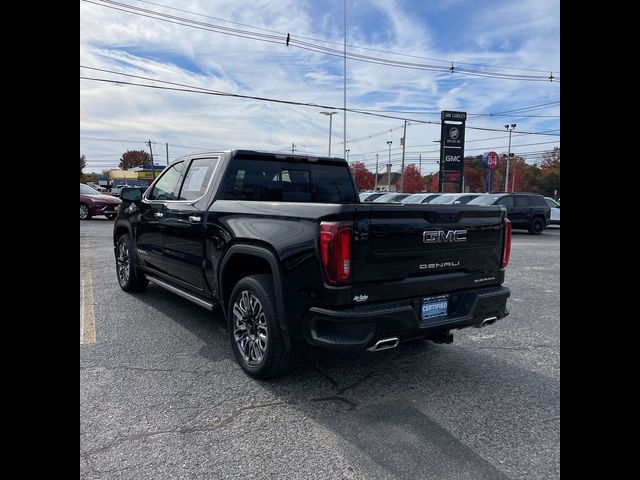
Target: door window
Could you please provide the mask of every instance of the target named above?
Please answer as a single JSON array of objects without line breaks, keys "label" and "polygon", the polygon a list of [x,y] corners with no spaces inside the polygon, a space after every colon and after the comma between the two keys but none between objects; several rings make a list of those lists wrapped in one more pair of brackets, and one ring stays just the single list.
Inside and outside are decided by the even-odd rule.
[{"label": "door window", "polygon": [[203,158],[199,159],[193,159],[185,177],[180,191],[179,200],[194,200],[202,197],[205,193],[211,180],[215,167],[218,162],[218,158]]},{"label": "door window", "polygon": [[149,200],[177,200],[177,184],[184,167],[184,162],[181,161],[167,168],[159,178],[147,198]]}]

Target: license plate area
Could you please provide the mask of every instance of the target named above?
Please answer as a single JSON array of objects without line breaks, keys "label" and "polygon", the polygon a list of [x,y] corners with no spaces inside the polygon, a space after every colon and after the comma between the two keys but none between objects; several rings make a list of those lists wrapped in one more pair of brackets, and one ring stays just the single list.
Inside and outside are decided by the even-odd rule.
[{"label": "license plate area", "polygon": [[427,321],[433,319],[447,316],[448,312],[448,295],[440,295],[442,296],[428,297],[423,298],[421,304],[421,317],[422,321]]}]

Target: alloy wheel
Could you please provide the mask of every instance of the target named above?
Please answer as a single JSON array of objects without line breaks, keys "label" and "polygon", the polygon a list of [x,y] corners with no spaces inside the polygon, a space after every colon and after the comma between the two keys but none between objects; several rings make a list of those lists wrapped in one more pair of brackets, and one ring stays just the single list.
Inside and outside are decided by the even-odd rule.
[{"label": "alloy wheel", "polygon": [[267,347],[268,335],[267,320],[262,305],[257,297],[250,290],[243,290],[236,299],[233,306],[233,319],[234,339],[241,355],[245,363],[250,366],[257,366],[263,361]]},{"label": "alloy wheel", "polygon": [[117,267],[117,272],[119,281],[121,285],[126,285],[129,280],[130,274],[130,257],[128,245],[123,241],[121,241],[118,246]]}]

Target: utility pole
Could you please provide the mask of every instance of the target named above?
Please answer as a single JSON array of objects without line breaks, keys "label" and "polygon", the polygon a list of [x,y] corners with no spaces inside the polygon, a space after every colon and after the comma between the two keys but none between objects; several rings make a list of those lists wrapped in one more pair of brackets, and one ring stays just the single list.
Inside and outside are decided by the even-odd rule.
[{"label": "utility pole", "polygon": [[[155,169],[153,156],[151,140],[150,140],[147,142],[149,146],[151,159],[152,169],[152,181],[155,180]],[[125,178],[125,182],[126,184],[126,180]]]},{"label": "utility pole", "polygon": [[292,141],[292,147],[291,152],[294,153],[295,149],[295,145]]},{"label": "utility pole", "polygon": [[391,160],[391,149],[392,141],[388,141],[386,142],[389,148],[389,160],[387,166],[387,173],[388,179],[387,192],[390,192],[390,185],[391,165],[392,167]]},{"label": "utility pole", "polygon": [[404,126],[402,142],[402,148],[403,146],[402,154],[401,171],[401,175],[400,192],[403,193],[404,191],[404,183],[405,157],[406,135],[406,130],[407,122],[405,119],[404,124]]},{"label": "utility pole", "polygon": [[505,127],[509,132],[509,136],[508,153],[506,166],[505,183],[505,192],[508,192],[509,169],[510,158],[511,154],[510,150],[511,146],[511,133],[516,126],[515,122],[510,125],[505,125]]},{"label": "utility pole", "polygon": [[343,3],[344,15],[344,70],[343,68],[344,73],[343,104],[344,119],[343,132],[343,158],[347,158],[346,157],[347,133],[346,135],[347,127],[346,129],[347,121],[346,98],[346,64],[347,66],[346,57],[347,26],[346,0]]},{"label": "utility pole", "polygon": [[167,165],[169,165],[169,157],[168,142],[166,142],[166,153]]},{"label": "utility pole", "polygon": [[419,154],[419,172],[421,177],[422,177],[421,166],[421,154]]},{"label": "utility pole", "polygon": [[379,156],[376,152],[376,160],[375,179],[375,184],[374,191],[377,191],[378,189],[378,158]]}]

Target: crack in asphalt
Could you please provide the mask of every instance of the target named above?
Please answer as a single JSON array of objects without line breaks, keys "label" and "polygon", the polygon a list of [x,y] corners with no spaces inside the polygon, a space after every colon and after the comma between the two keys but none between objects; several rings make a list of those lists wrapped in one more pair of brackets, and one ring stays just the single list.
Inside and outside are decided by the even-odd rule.
[{"label": "crack in asphalt", "polygon": [[217,370],[197,369],[193,370],[173,369],[148,368],[140,367],[118,366],[109,367],[99,366],[93,366],[91,367],[80,367],[80,370],[88,371],[97,370],[112,370],[116,371],[121,370],[135,371],[150,372],[175,373],[207,374],[208,373],[214,372]]},{"label": "crack in asphalt", "polygon": [[538,344],[540,345],[518,346],[511,347],[505,346],[504,347],[498,346],[484,346],[472,347],[468,350],[501,350],[524,351],[529,351],[535,349],[541,348],[558,349],[558,345]]},{"label": "crack in asphalt", "polygon": [[307,359],[308,362],[314,370],[315,370],[336,389],[336,393],[331,396],[309,399],[310,402],[332,401],[336,401],[344,403],[348,405],[353,409],[357,408],[360,404],[360,402],[342,397],[346,391],[354,388],[363,383],[376,374],[382,373],[386,370],[378,370],[367,373],[364,377],[350,385],[341,387],[338,381],[331,377],[328,373],[323,370],[315,363]]},{"label": "crack in asphalt", "polygon": [[214,425],[198,427],[193,427],[181,426],[173,429],[159,430],[151,432],[146,432],[133,435],[118,436],[104,445],[85,452],[80,453],[89,463],[89,457],[109,450],[123,443],[138,440],[150,438],[164,435],[187,434],[203,432],[214,431],[231,423],[243,412],[256,409],[283,405],[287,403],[283,401],[264,404],[247,406],[234,410],[231,414]]}]

